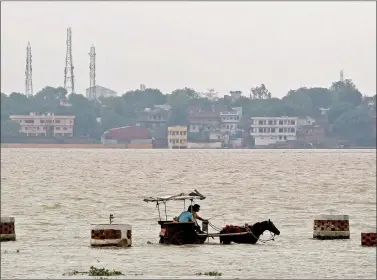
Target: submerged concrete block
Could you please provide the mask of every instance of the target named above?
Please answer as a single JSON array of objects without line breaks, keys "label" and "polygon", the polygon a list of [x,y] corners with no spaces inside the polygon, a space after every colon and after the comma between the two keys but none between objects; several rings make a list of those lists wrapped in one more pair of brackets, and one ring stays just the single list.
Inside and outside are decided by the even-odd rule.
[{"label": "submerged concrete block", "polygon": [[0,241],[16,241],[15,226],[15,218],[13,217],[1,217],[0,230]]},{"label": "submerged concrete block", "polygon": [[128,247],[132,246],[132,226],[128,224],[91,224],[91,239],[90,243],[92,247],[106,247],[113,246],[124,247]]},{"label": "submerged concrete block", "polygon": [[315,217],[314,221],[313,230],[313,238],[325,240],[326,239],[350,239],[349,216],[347,215],[320,215]]},{"label": "submerged concrete block", "polygon": [[361,233],[361,245],[367,247],[376,247],[377,243],[376,238],[376,234],[375,232],[371,232],[369,233]]}]

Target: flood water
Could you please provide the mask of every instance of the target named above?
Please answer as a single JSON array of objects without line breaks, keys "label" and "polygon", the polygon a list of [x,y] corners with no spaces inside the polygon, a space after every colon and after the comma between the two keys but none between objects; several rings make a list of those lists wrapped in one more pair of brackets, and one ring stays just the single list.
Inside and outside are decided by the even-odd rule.
[{"label": "flood water", "polygon": [[[110,150],[48,149],[1,149],[1,216],[15,216],[17,242],[1,242],[1,278],[88,278],[88,276],[61,276],[70,270],[87,271],[92,266],[121,270],[125,275],[119,278],[201,278],[195,274],[213,271],[222,272],[221,278],[318,279],[329,278],[335,279],[376,278],[376,248],[360,247],[360,232],[376,232],[376,150]],[[200,202],[202,217],[207,218],[215,225],[221,227],[227,224],[240,225],[271,219],[282,233],[274,241],[252,245],[218,245],[218,239],[210,240],[209,245],[167,246],[157,244],[159,229],[157,222],[158,216],[155,204],[142,202],[144,196],[168,195],[191,191],[197,189],[208,198]],[[109,214],[115,215],[114,223],[127,223],[133,225],[133,247],[125,249],[97,249],[89,247],[91,223],[108,223]],[[312,239],[313,219],[316,214],[331,214],[350,215],[351,238],[347,240],[321,241]],[[169,219],[183,211],[183,202],[170,202],[167,206]],[[269,235],[267,231],[262,237],[267,239]]]}]

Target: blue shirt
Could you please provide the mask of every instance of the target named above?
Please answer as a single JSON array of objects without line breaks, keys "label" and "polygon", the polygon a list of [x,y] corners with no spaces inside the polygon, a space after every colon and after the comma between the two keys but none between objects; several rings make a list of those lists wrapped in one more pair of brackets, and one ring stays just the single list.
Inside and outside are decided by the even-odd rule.
[{"label": "blue shirt", "polygon": [[194,221],[194,219],[192,213],[188,211],[185,211],[183,212],[179,215],[178,220],[180,222],[189,222]]}]

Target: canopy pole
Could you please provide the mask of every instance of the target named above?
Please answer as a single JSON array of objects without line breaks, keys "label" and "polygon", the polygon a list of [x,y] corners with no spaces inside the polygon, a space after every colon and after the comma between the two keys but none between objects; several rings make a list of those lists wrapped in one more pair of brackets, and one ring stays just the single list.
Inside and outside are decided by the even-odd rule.
[{"label": "canopy pole", "polygon": [[165,203],[165,210],[166,222],[167,220],[167,215],[166,204],[166,200]]},{"label": "canopy pole", "polygon": [[157,200],[156,206],[158,209],[159,217],[160,222],[161,220],[161,216],[159,207],[159,203]]}]

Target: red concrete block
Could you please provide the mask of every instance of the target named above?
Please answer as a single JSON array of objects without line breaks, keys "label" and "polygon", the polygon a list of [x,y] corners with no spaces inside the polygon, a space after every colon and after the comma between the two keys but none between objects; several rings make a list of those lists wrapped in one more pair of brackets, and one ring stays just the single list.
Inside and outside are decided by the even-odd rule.
[{"label": "red concrete block", "polygon": [[376,233],[374,232],[370,232],[372,233],[361,233],[361,244],[362,246],[371,247],[375,247],[377,243],[376,237]]}]

